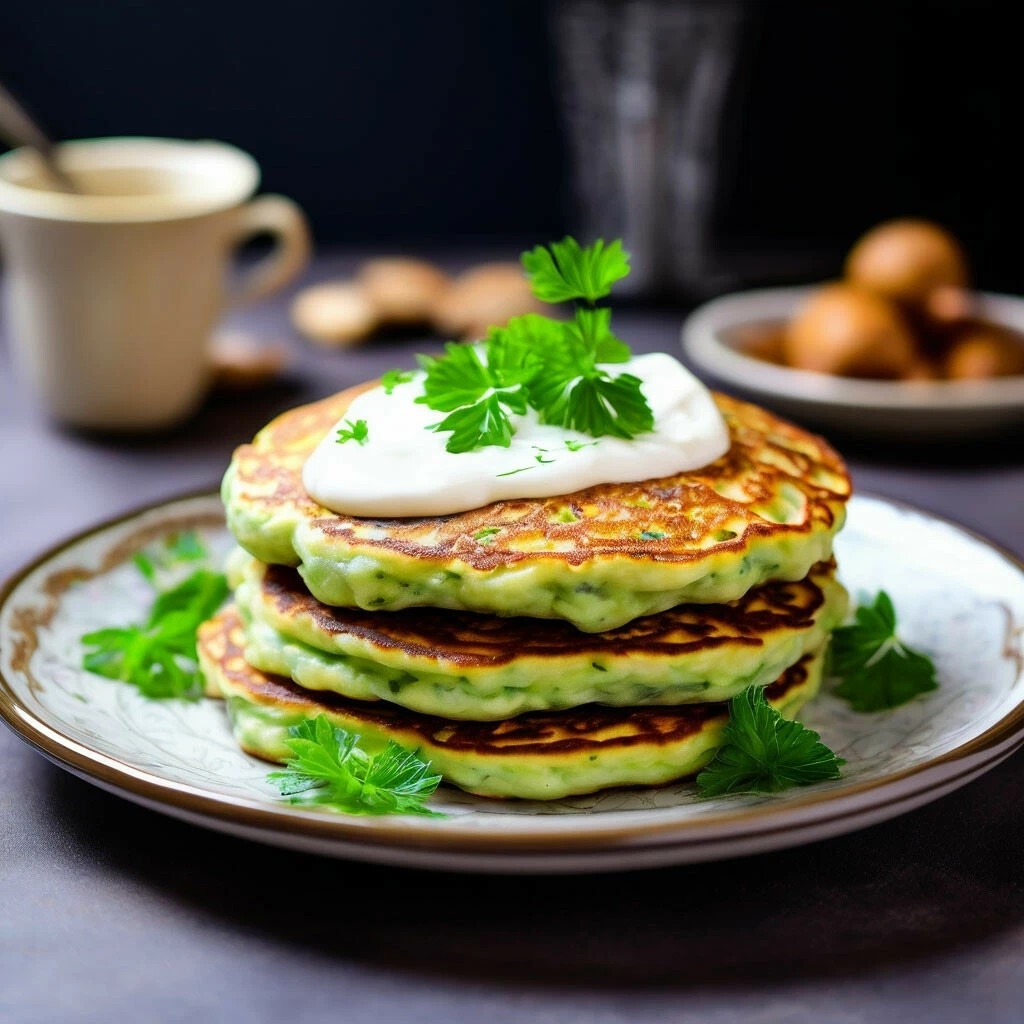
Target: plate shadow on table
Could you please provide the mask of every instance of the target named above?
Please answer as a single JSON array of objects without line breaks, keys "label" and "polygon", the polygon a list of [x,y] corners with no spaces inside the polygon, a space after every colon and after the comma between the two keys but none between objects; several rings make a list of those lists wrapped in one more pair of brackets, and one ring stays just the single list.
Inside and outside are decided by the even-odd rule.
[{"label": "plate shadow on table", "polygon": [[1018,756],[964,789],[894,821],[858,833],[786,851],[722,862],[622,874],[528,877],[434,873],[333,860],[259,845],[186,825],[123,801],[75,779],[40,759],[34,772],[36,835],[52,833],[95,870],[126,879],[188,909],[200,928],[220,927],[306,955],[375,964],[419,975],[547,986],[636,987],[672,990],[861,974],[948,953],[1024,923],[1024,861],[1016,853],[1024,836],[1024,757]]}]

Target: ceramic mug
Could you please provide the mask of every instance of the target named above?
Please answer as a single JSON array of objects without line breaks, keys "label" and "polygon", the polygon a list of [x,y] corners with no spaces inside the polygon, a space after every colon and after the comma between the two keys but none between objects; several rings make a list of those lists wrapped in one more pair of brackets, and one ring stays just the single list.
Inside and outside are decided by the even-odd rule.
[{"label": "ceramic mug", "polygon": [[[14,363],[54,417],[69,425],[102,430],[139,430],[163,428],[184,420],[202,401],[209,383],[209,344],[214,325],[228,308],[260,299],[282,288],[302,270],[310,254],[309,232],[302,212],[291,200],[273,194],[251,199],[259,180],[259,167],[249,155],[224,143],[138,138],[114,138],[68,142],[58,147],[58,160],[81,190],[77,195],[54,191],[34,151],[22,149],[0,156],[0,248],[3,254],[7,326]],[[265,232],[277,238],[273,250],[232,289],[228,282],[232,251],[247,238]]]}]

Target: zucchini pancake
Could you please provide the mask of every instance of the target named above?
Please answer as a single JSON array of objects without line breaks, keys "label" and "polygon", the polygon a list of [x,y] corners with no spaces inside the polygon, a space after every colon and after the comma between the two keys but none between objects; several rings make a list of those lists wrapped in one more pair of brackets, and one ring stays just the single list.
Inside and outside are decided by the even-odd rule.
[{"label": "zucchini pancake", "polygon": [[801,582],[764,584],[728,605],[683,605],[600,634],[582,634],[565,621],[508,619],[431,609],[377,612],[328,607],[311,596],[293,568],[265,565],[238,551],[229,562],[229,573],[245,629],[245,657],[256,669],[289,677],[308,690],[334,692],[357,700],[385,700],[412,710],[453,719],[498,720],[535,710],[556,710],[594,703],[617,706],[670,705],[727,700],[750,685],[766,686],[809,651],[820,649],[847,612],[846,590],[834,579],[834,565],[819,565]]},{"label": "zucchini pancake", "polygon": [[848,601],[832,555],[852,486],[842,459],[824,440],[750,403],[710,391],[677,360],[662,352],[635,355],[610,329],[611,310],[600,303],[630,268],[620,242],[580,247],[572,238],[522,254],[524,270],[541,303],[579,302],[572,317],[517,316],[473,344],[448,343],[443,354],[420,357],[420,370],[390,370],[379,379],[284,413],[235,451],[221,486],[228,526],[240,546],[227,561],[234,602],[199,630],[198,653],[210,695],[223,697],[236,739],[247,752],[288,767],[271,775],[284,796],[352,813],[418,813],[430,809],[403,801],[444,781],[481,796],[551,800],[616,786],[659,785],[700,772],[700,792],[768,792],[837,776],[842,761],[791,717],[818,692],[831,634],[846,618]]},{"label": "zucchini pancake", "polygon": [[229,525],[240,544],[227,563],[235,602],[199,632],[199,654],[210,694],[224,697],[235,736],[245,751],[271,761],[287,761],[289,728],[323,715],[371,754],[393,741],[422,758],[449,783],[483,796],[554,799],[615,786],[660,784],[700,772],[722,746],[731,697],[757,686],[778,712],[790,717],[818,692],[829,634],[846,616],[848,600],[832,559],[832,539],[843,524],[850,483],[841,459],[825,442],[755,406],[719,394],[713,398],[729,430],[729,451],[699,470],[632,484],[602,484],[562,496],[498,501],[470,512],[411,518],[370,518],[331,512],[306,494],[301,470],[313,450],[341,422],[352,401],[375,385],[368,384],[284,414],[235,452],[222,489]]},{"label": "zucchini pancake", "polygon": [[[414,713],[390,704],[354,701],[334,694],[313,694],[284,677],[267,674],[249,665],[244,652],[244,632],[238,612],[230,607],[200,628],[197,648],[210,695],[224,697],[237,740],[245,751],[271,761],[284,761],[291,754],[286,742],[290,727],[324,714],[332,724],[360,737],[360,748],[373,755],[391,741],[418,752],[448,782],[481,796],[554,799],[615,786],[661,784],[697,772],[713,759],[729,717],[725,703],[699,703],[673,707],[614,708],[592,705],[555,713],[535,712],[496,722],[467,722]],[[819,690],[823,657],[817,652],[804,655],[764,692],[771,706],[790,717]]]},{"label": "zucchini pancake", "polygon": [[235,452],[222,489],[229,527],[244,549],[265,563],[297,566],[310,592],[324,604],[384,611],[423,606],[507,616],[564,619],[585,632],[602,632],[686,602],[731,602],[762,582],[802,580],[815,564],[830,559],[833,537],[843,524],[851,484],[841,459],[824,441],[751,404],[718,394],[714,399],[729,429],[730,448],[720,459],[695,471],[629,484],[607,483],[555,498],[503,500],[468,512],[422,518],[369,518],[333,513],[307,495],[301,469],[319,443],[344,417],[354,399],[373,385],[367,384],[283,414]]}]

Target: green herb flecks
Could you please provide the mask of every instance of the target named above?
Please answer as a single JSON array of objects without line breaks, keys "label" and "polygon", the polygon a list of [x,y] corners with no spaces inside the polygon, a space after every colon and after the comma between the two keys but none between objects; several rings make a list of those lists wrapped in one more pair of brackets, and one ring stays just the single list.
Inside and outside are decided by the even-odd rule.
[{"label": "green herb flecks", "polygon": [[365,445],[368,438],[368,428],[367,421],[363,419],[357,419],[354,423],[350,420],[343,421],[347,426],[337,429],[336,443],[341,444],[354,440],[361,446]]},{"label": "green herb flecks", "polygon": [[200,568],[176,586],[157,595],[145,624],[100,629],[84,635],[81,640],[86,649],[82,662],[84,669],[102,676],[135,685],[145,697],[196,699],[202,694],[202,679],[196,658],[196,629],[219,609],[228,593],[228,585],[223,574]]},{"label": "green herb flecks", "polygon": [[751,686],[729,701],[730,718],[724,732],[724,743],[712,761],[695,779],[702,797],[712,797],[743,793],[764,794],[838,778],[844,761],[820,741],[819,734],[794,721],[786,719],[768,703],[762,686]]},{"label": "green herb flecks", "polygon": [[473,533],[473,539],[483,545],[494,543],[496,537],[501,531],[502,527],[485,527]]},{"label": "green herb flecks", "polygon": [[284,770],[272,772],[267,776],[292,803],[320,806],[349,814],[412,814],[440,816],[423,805],[435,791],[442,776],[430,773],[430,764],[394,742],[389,742],[383,751],[370,755],[358,747],[360,736],[333,726],[325,715],[320,714],[316,719],[291,727],[285,742],[293,753]]},{"label": "green herb flecks", "polygon": [[837,629],[833,634],[831,650],[831,672],[843,680],[834,690],[836,695],[848,701],[855,711],[872,712],[896,707],[938,687],[935,665],[929,657],[907,646],[898,638],[895,609],[886,591],[879,591],[872,604],[857,607],[854,624]]},{"label": "green herb flecks", "polygon": [[409,383],[413,380],[414,376],[413,372],[397,369],[392,369],[385,372],[381,378],[381,383],[386,395],[390,395],[394,392],[395,388],[403,384]]}]

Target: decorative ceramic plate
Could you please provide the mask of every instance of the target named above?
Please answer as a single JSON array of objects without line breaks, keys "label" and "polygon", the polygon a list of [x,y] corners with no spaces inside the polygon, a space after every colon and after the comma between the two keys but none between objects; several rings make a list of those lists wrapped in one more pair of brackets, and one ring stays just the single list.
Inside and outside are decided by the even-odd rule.
[{"label": "decorative ceramic plate", "polygon": [[989,543],[945,521],[877,498],[856,497],[836,547],[842,578],[854,595],[884,587],[894,598],[904,638],[935,657],[941,687],[896,711],[860,715],[826,692],[807,709],[804,719],[848,762],[841,780],[769,796],[700,800],[689,783],[614,791],[545,803],[487,800],[442,786],[433,802],[446,818],[355,817],[283,804],[266,780],[268,766],[238,750],[220,702],[147,701],[132,687],[83,672],[80,635],[99,627],[144,619],[152,595],[130,555],[185,528],[196,529],[217,555],[231,546],[215,494],[178,499],[101,526],[58,546],[17,575],[0,596],[0,713],[10,727],[54,762],[95,784],[158,811],[246,838],[341,857],[430,868],[516,872],[554,872],[637,868],[754,853],[836,835],[886,819],[940,797],[989,769],[1024,744],[1024,567]]},{"label": "decorative ceramic plate", "polygon": [[[699,370],[800,421],[816,423],[826,428],[873,433],[907,439],[959,438],[1003,429],[1024,421],[1024,375],[979,381],[877,381],[847,378],[775,365],[744,353],[742,340],[751,328],[783,324],[817,286],[755,290],[719,297],[697,308],[685,321],[682,333],[683,351]],[[1024,333],[1024,298],[988,293],[978,293],[979,313],[988,318]]]}]

